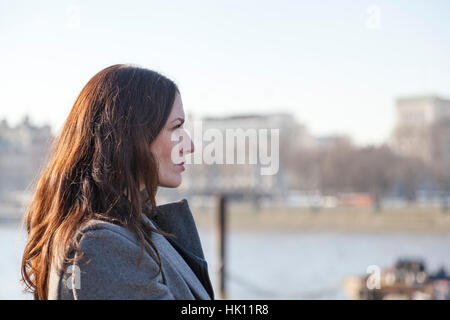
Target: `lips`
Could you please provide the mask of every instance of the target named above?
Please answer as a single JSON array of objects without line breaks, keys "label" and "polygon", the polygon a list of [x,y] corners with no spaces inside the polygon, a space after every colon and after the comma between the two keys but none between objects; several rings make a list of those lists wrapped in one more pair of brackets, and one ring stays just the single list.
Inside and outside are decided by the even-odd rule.
[{"label": "lips", "polygon": [[184,163],[185,162],[182,162],[178,164],[174,164],[177,166],[181,168],[183,172],[185,170]]}]

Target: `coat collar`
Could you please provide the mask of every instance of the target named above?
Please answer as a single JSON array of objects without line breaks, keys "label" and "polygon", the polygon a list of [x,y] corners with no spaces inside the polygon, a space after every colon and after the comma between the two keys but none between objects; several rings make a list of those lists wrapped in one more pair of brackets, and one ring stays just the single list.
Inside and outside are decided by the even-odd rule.
[{"label": "coat collar", "polygon": [[[155,222],[160,229],[167,233],[170,233],[175,235],[176,242],[197,256],[203,259],[205,258],[202,248],[201,243],[196,225],[188,203],[186,199],[181,200],[157,206],[156,209],[150,218],[154,222]],[[141,193],[145,199],[148,195],[148,194],[145,188]],[[150,205],[148,209],[152,209]]]},{"label": "coat collar", "polygon": [[[214,300],[214,291],[209,277],[207,263],[205,259],[200,240],[193,216],[186,199],[157,206],[153,213],[150,217],[143,216],[150,221],[150,225],[167,233],[173,234],[175,239],[168,237],[160,242],[164,245],[170,244],[171,249],[174,249],[184,260],[204,287],[200,289],[194,285],[189,278],[186,279],[193,289],[202,295],[202,289],[206,289],[207,293]],[[145,188],[141,193],[145,200],[148,195]],[[176,266],[183,267],[178,261],[174,261]],[[186,275],[186,270],[180,270],[182,275]],[[176,255],[172,255],[172,258],[177,259]]]},{"label": "coat collar", "polygon": [[[178,251],[178,247],[172,245],[168,238],[166,238],[162,235],[153,233],[152,238],[154,244],[158,247],[159,253],[171,266],[184,280],[190,289],[195,298],[200,300],[213,299],[213,297],[209,291],[207,285],[202,280],[202,274],[197,272],[201,268],[197,261],[191,261],[187,259]],[[146,217],[144,218],[151,227],[159,229],[157,225],[151,220]]]}]

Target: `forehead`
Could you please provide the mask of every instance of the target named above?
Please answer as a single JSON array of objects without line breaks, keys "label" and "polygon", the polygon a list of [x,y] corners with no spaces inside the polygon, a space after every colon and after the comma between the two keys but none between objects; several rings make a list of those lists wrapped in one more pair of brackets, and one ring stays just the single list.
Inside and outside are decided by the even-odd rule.
[{"label": "forehead", "polygon": [[184,110],[181,98],[181,96],[177,93],[175,97],[174,105],[173,106],[171,112],[169,116],[169,120],[174,119],[179,117],[184,118]]}]

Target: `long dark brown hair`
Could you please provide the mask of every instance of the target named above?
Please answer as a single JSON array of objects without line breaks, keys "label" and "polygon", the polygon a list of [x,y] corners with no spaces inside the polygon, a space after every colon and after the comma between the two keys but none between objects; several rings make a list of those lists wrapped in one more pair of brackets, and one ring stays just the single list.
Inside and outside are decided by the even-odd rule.
[{"label": "long dark brown hair", "polygon": [[[61,131],[52,143],[47,164],[43,167],[34,184],[34,196],[26,211],[23,221],[28,237],[22,260],[21,271],[26,290],[34,294],[35,299],[47,299],[50,268],[55,261],[63,261],[63,266],[75,260],[68,255],[69,250],[78,252],[75,262],[83,257],[77,236],[83,224],[92,219],[100,219],[123,226],[135,233],[141,244],[140,262],[144,248],[158,262],[161,272],[161,263],[158,251],[150,237],[151,232],[168,235],[147,225],[140,213],[151,215],[156,208],[156,193],[158,185],[158,164],[149,146],[165,125],[173,105],[178,89],[175,83],[157,72],[132,65],[113,65],[97,73],[85,86],[77,98]],[[140,189],[143,184],[149,196],[144,200]]]}]

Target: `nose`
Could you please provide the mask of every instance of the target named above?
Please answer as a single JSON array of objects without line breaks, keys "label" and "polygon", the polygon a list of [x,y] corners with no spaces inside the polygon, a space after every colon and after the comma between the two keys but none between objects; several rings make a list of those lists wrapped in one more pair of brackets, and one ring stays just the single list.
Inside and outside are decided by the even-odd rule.
[{"label": "nose", "polygon": [[185,133],[182,135],[183,142],[182,144],[183,148],[179,151],[181,151],[181,153],[186,155],[194,152],[195,148],[194,144],[192,140],[187,132],[183,132]]},{"label": "nose", "polygon": [[184,150],[185,155],[186,154],[193,153],[195,149],[194,146],[193,141],[189,138],[188,137],[189,141],[189,144],[188,142],[189,147]]}]

